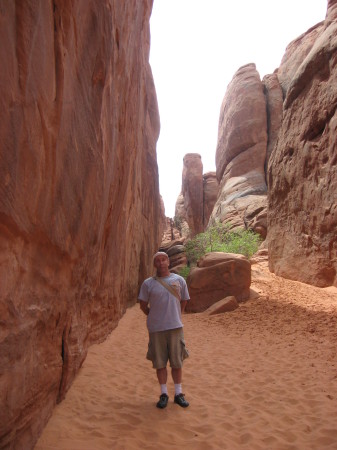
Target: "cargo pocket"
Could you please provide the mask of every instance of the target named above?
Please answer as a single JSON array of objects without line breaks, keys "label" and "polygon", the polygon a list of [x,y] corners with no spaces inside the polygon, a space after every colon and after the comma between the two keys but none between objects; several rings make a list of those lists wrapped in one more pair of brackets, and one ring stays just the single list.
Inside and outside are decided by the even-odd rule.
[{"label": "cargo pocket", "polygon": [[153,361],[153,352],[151,342],[149,342],[148,345],[148,350],[146,355],[146,359],[151,360],[149,361]]},{"label": "cargo pocket", "polygon": [[181,340],[181,353],[182,351],[181,355],[182,361],[188,358],[189,356],[189,352],[186,347],[185,342],[184,340]]}]

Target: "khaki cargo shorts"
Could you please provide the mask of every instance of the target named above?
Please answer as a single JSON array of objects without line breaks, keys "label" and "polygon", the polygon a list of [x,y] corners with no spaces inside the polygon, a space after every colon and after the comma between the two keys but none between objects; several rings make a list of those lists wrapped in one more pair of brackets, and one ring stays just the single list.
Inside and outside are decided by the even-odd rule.
[{"label": "khaki cargo shorts", "polygon": [[170,366],[173,368],[182,368],[184,360],[190,355],[186,348],[184,339],[183,328],[178,328],[169,330],[152,333],[149,333],[149,339],[148,350],[146,358],[151,361],[155,369],[160,369],[166,367],[168,361],[170,361]]}]

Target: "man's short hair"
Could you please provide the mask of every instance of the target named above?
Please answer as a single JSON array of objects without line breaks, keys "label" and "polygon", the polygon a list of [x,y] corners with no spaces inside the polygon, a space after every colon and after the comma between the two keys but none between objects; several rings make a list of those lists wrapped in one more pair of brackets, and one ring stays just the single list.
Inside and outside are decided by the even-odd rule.
[{"label": "man's short hair", "polygon": [[156,253],[155,253],[153,257],[153,264],[154,262],[156,257],[159,256],[163,256],[167,257],[168,260],[169,258],[167,254],[168,253],[162,252],[164,251],[160,251]]}]

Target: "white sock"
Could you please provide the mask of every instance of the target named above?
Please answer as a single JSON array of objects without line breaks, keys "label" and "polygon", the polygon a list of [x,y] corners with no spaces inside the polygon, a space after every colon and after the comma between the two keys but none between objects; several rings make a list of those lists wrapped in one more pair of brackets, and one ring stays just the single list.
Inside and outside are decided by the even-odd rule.
[{"label": "white sock", "polygon": [[175,395],[178,395],[182,393],[182,385],[180,384],[174,384],[175,390]]},{"label": "white sock", "polygon": [[167,396],[168,392],[167,390],[167,386],[166,384],[162,384],[160,385],[161,389],[161,394],[166,394]]}]

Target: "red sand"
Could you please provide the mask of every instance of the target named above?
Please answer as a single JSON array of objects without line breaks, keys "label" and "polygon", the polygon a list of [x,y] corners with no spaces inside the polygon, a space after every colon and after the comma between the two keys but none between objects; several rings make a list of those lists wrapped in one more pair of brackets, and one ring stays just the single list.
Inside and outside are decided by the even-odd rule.
[{"label": "red sand", "polygon": [[159,410],[154,406],[160,394],[152,364],[145,359],[147,340],[145,317],[136,305],[129,309],[109,338],[102,344],[91,347],[86,360],[64,401],[58,405],[35,448],[39,450],[88,450],[191,449],[308,450],[337,449],[337,288],[321,289],[277,277],[269,272],[265,262],[252,266],[253,283],[251,288],[261,296],[242,304],[233,312],[210,316],[205,313],[184,315],[185,337],[191,355],[184,365],[183,389],[190,404],[189,408],[183,409],[173,403],[173,385],[171,379],[168,384],[170,400],[167,409]]}]

